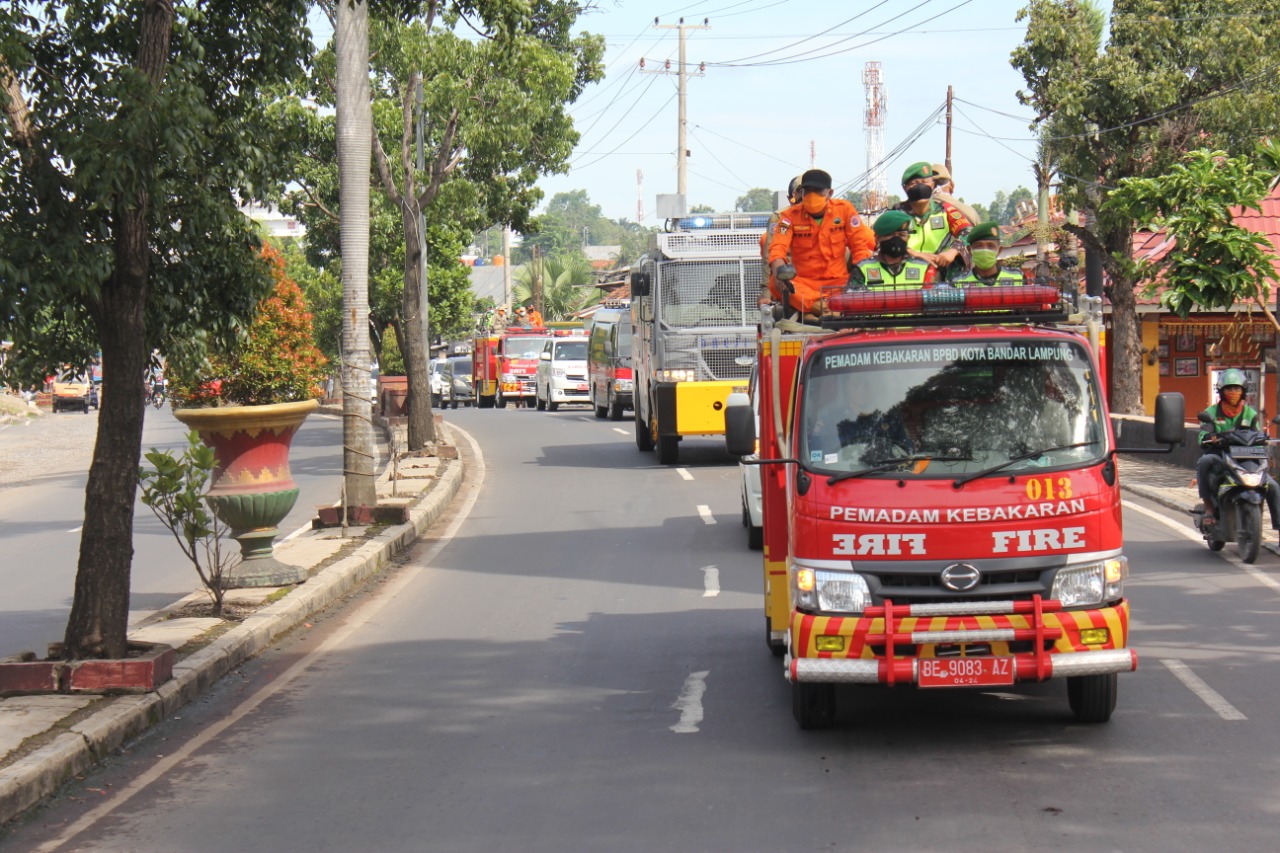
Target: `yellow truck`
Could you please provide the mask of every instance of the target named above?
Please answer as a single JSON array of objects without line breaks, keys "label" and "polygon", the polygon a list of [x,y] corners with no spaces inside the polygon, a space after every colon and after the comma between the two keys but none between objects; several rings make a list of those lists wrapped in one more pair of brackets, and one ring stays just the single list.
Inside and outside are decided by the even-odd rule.
[{"label": "yellow truck", "polygon": [[74,410],[80,410],[87,415],[91,406],[97,408],[97,402],[92,383],[87,377],[68,373],[61,376],[53,381],[52,394],[52,409],[55,413],[65,409]]}]

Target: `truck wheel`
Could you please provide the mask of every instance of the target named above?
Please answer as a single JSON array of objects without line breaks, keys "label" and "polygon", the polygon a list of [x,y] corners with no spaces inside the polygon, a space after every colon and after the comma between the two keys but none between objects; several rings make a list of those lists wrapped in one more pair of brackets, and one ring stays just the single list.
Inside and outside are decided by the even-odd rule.
[{"label": "truck wheel", "polygon": [[490,396],[480,396],[478,399],[478,408],[484,409],[493,408],[494,404],[494,398]]},{"label": "truck wheel", "polygon": [[1116,706],[1118,691],[1118,677],[1116,673],[1096,675],[1068,677],[1067,682],[1068,701],[1071,709],[1079,721],[1085,723],[1103,723],[1109,720]]},{"label": "truck wheel", "polygon": [[624,407],[619,398],[615,397],[609,403],[607,410],[609,420],[616,421],[622,420],[624,412]]},{"label": "truck wheel", "polygon": [[793,714],[801,729],[808,730],[824,729],[830,727],[834,721],[836,710],[835,685],[824,683],[792,683]]},{"label": "truck wheel", "polygon": [[501,409],[505,409],[507,405],[507,399],[503,395],[501,391],[498,391],[496,395],[495,404],[496,408]]},{"label": "truck wheel", "polygon": [[679,436],[665,436],[659,436],[658,443],[658,459],[661,464],[668,465],[672,465],[677,462],[679,454]]},{"label": "truck wheel", "polygon": [[559,403],[553,399],[549,397],[546,402],[546,408],[548,412],[554,412],[558,411]]},{"label": "truck wheel", "polygon": [[783,657],[786,651],[787,645],[785,640],[776,640],[772,635],[770,619],[768,615],[764,616],[765,626],[765,632],[766,642],[772,655],[776,657]]},{"label": "truck wheel", "polygon": [[1247,564],[1251,564],[1255,562],[1259,554],[1262,535],[1261,518],[1261,507],[1256,504],[1248,504],[1243,509],[1243,521],[1242,528],[1237,534],[1237,543],[1241,560]]},{"label": "truck wheel", "polygon": [[604,419],[608,413],[608,409],[607,405],[597,405],[593,393],[591,399],[591,404],[594,409],[594,414],[597,419]]},{"label": "truck wheel", "polygon": [[539,395],[536,399],[535,406],[537,411],[544,411],[546,408],[546,402]]},{"label": "truck wheel", "polygon": [[650,431],[648,426],[641,417],[638,408],[635,413],[634,421],[635,427],[635,438],[637,447],[640,451],[645,452],[652,451],[654,447]]}]

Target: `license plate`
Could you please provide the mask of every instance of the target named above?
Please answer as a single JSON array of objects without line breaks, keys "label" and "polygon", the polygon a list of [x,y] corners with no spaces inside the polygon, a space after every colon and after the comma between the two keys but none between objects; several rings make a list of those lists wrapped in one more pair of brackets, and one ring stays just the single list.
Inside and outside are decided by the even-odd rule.
[{"label": "license plate", "polygon": [[1230,455],[1234,458],[1255,459],[1266,459],[1268,455],[1266,446],[1232,446],[1229,450]]},{"label": "license plate", "polygon": [[583,391],[583,392],[588,390],[588,385],[585,383],[580,383],[575,386],[575,390],[579,391]]},{"label": "license plate", "polygon": [[943,658],[921,659],[919,663],[919,687],[950,687],[1010,685],[1014,683],[1014,659],[1010,657],[974,657],[970,658]]}]

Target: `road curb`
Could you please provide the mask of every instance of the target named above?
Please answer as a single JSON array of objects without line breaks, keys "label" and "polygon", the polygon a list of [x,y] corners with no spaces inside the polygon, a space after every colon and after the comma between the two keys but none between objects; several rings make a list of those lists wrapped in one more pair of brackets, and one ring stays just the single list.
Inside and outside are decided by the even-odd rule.
[{"label": "road curb", "polygon": [[329,565],[284,598],[260,610],[204,648],[175,664],[173,678],[148,695],[105,698],[95,711],[49,743],[0,770],[0,825],[56,792],[58,788],[204,693],[235,667],[262,651],[274,640],[355,588],[413,543],[444,512],[461,487],[465,470],[461,459],[443,461],[434,487],[409,509],[409,522],[390,527],[365,541],[353,553]]}]

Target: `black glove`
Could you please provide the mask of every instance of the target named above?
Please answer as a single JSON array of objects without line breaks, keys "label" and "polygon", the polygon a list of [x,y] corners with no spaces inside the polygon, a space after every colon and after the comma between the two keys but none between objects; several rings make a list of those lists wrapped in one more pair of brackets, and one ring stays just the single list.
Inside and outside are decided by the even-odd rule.
[{"label": "black glove", "polygon": [[795,278],[796,274],[796,270],[794,266],[790,264],[782,264],[775,270],[774,274],[776,281],[789,281]]}]

